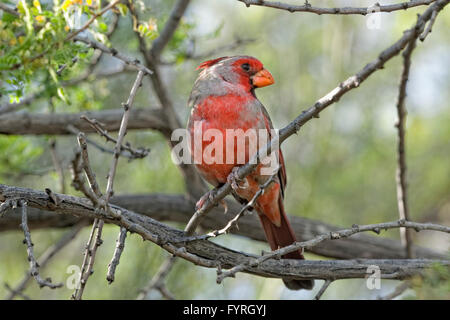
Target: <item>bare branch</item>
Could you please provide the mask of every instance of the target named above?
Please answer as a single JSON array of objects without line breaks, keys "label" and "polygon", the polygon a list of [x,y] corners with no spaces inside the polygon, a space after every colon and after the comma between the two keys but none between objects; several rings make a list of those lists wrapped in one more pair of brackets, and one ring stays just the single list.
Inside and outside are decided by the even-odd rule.
[{"label": "bare branch", "polygon": [[[45,267],[52,258],[74,239],[86,224],[83,220],[70,230],[61,237],[60,240],[50,247],[39,257],[38,262],[41,269]],[[23,290],[25,289],[31,278],[31,272],[30,270],[15,288],[9,289],[10,293],[4,300],[12,300],[16,295],[21,295]]]},{"label": "bare branch", "polygon": [[83,174],[83,162],[81,154],[81,149],[75,151],[75,154],[71,164],[72,183],[71,185],[77,190],[81,192],[89,199],[90,199],[93,204],[96,200],[97,202],[97,198],[93,191],[89,188],[87,188]]},{"label": "bare branch", "polygon": [[[105,125],[95,119],[91,119],[82,114],[80,118],[88,122],[97,132],[99,134],[106,139],[106,140],[117,144],[117,140],[110,136],[106,130],[104,129]],[[130,158],[137,159],[143,158],[147,156],[150,150],[151,149],[142,148],[134,149],[127,143],[120,145],[120,156],[124,150],[128,151],[131,156]]]},{"label": "bare branch", "polygon": [[348,7],[326,8],[315,7],[308,3],[308,1],[303,5],[298,5],[288,4],[280,2],[260,0],[237,0],[243,3],[248,7],[252,6],[250,5],[267,7],[284,10],[291,12],[303,12],[312,13],[320,15],[324,14],[345,15],[355,14],[364,15],[371,13],[374,7],[376,8],[376,12],[391,12],[401,10],[406,10],[413,7],[425,5],[429,5],[437,0],[413,0],[396,4],[386,5],[381,5],[377,3],[372,7]]},{"label": "bare branch", "polygon": [[60,185],[60,193],[65,193],[65,178],[64,171],[57,153],[56,150],[56,140],[51,140],[50,144],[50,152],[53,164],[57,173],[58,173]]},{"label": "bare branch", "polygon": [[[12,113],[0,116],[0,134],[6,134],[23,135],[27,134],[38,135],[59,135],[74,134],[66,128],[71,125],[81,132],[88,133],[96,133],[97,131],[87,122],[80,117],[84,116],[96,120],[104,124],[104,129],[110,132],[119,130],[123,113],[123,109],[110,109],[101,111],[74,113],[58,113],[54,114],[40,113]],[[132,130],[143,129],[152,129],[165,132],[168,128],[165,118],[164,112],[160,109],[155,109],[133,108],[129,114],[129,118],[128,129]]]},{"label": "bare branch", "polygon": [[18,10],[17,8],[10,5],[4,3],[0,3],[0,10],[7,12],[12,15],[17,16],[19,15]]},{"label": "bare branch", "polygon": [[97,218],[94,221],[88,241],[85,249],[80,276],[79,283],[75,291],[71,297],[74,300],[81,300],[88,279],[93,272],[93,266],[95,259],[97,249],[102,243],[101,237],[104,221]]},{"label": "bare branch", "polygon": [[433,11],[432,16],[426,28],[422,34],[420,35],[419,39],[423,42],[427,36],[428,34],[432,32],[432,28],[433,26],[438,12],[437,11]]},{"label": "bare branch", "polygon": [[113,194],[113,184],[115,176],[117,166],[122,146],[123,141],[126,133],[129,117],[129,111],[132,107],[137,91],[141,86],[144,72],[140,71],[132,87],[129,97],[127,101],[123,106],[125,111],[123,115],[119,132],[116,145],[114,151],[114,155],[108,176],[105,198],[106,206],[110,198]]},{"label": "bare branch", "polygon": [[[87,150],[87,144],[86,139],[84,133],[79,132],[78,137],[78,142],[81,149],[82,166],[84,170],[90,186],[95,196],[96,197],[90,199],[94,205],[99,205],[99,198],[103,197],[98,185],[95,174],[90,166],[89,157]],[[93,195],[89,193],[84,195],[88,197]]]},{"label": "bare branch", "polygon": [[90,19],[79,29],[68,35],[65,40],[68,41],[72,39],[80,33],[87,29],[99,16],[101,16],[108,11],[117,5],[121,0],[115,0],[110,3],[98,13],[94,13]]},{"label": "bare branch", "polygon": [[159,290],[164,297],[170,299],[174,297],[170,294],[164,294],[163,291],[167,291],[164,283],[166,278],[174,265],[176,261],[176,256],[174,255],[165,260],[158,270],[155,275],[144,288],[140,290],[137,300],[145,300],[150,291],[154,289]]},{"label": "bare branch", "polygon": [[10,287],[8,283],[4,283],[4,286],[7,291],[12,295],[16,296],[16,295],[21,297],[25,300],[31,300],[29,296],[26,295],[22,292],[17,291],[17,292],[12,288]]},{"label": "bare branch", "polygon": [[296,242],[290,245],[271,252],[264,255],[253,261],[248,265],[242,264],[234,267],[228,271],[220,273],[217,278],[218,283],[222,282],[225,277],[234,277],[235,274],[244,270],[248,270],[249,267],[254,267],[260,265],[261,263],[270,259],[279,258],[286,254],[300,249],[313,247],[326,240],[335,240],[348,237],[360,232],[372,231],[379,234],[382,229],[390,229],[403,227],[415,229],[417,232],[421,230],[431,230],[450,233],[450,227],[428,223],[419,223],[402,220],[376,224],[357,226],[359,225],[355,225],[350,229],[346,229],[320,235],[310,240],[302,242]]},{"label": "bare branch", "polygon": [[138,59],[134,59],[130,58],[119,52],[113,48],[109,48],[103,44],[95,41],[86,37],[78,35],[72,40],[82,42],[95,49],[97,49],[109,54],[118,59],[123,61],[127,65],[131,66],[135,68],[139,71],[141,71],[147,74],[152,74],[153,72],[142,64]]},{"label": "bare branch", "polygon": [[333,281],[334,280],[331,280],[327,279],[322,286],[316,295],[315,294],[314,300],[320,300],[320,299],[329,286]]},{"label": "bare branch", "polygon": [[412,284],[411,281],[408,280],[401,283],[401,284],[397,286],[393,292],[385,296],[381,296],[376,299],[380,300],[392,300],[404,293],[406,290],[410,288]]},{"label": "bare branch", "polygon": [[[404,257],[404,248],[398,240],[384,237],[374,236],[364,233],[358,233],[349,238],[343,238],[338,241],[325,241],[305,250],[320,256],[338,259],[354,259],[358,258],[379,259],[398,259]],[[147,194],[145,195],[121,195],[111,198],[111,203],[154,219],[160,221],[176,222],[186,224],[189,220],[195,207],[195,203],[190,201],[184,194]],[[78,222],[78,218],[33,208],[28,208],[28,224],[31,229],[46,228],[69,228]],[[331,225],[323,222],[291,215],[289,219],[298,241],[305,241],[325,233],[330,233],[344,229],[344,227]],[[235,215],[241,209],[241,205],[230,199],[226,200],[230,211],[224,214],[222,209],[217,207],[200,223],[203,229],[214,230],[219,226],[226,225]],[[244,215],[239,221],[239,229],[233,227],[230,232],[253,240],[267,242],[258,218],[253,215]],[[11,209],[0,221],[0,231],[16,230],[21,220],[21,212],[17,209]],[[446,254],[413,245],[415,257],[431,259],[446,259]]]},{"label": "bare branch", "polygon": [[[113,215],[106,211],[96,210],[87,199],[59,194],[57,196],[62,200],[55,206],[44,192],[23,188],[0,185],[0,195],[6,199],[21,199],[27,202],[30,207],[50,210],[63,214],[75,215],[80,217],[101,219],[107,222],[126,228],[131,232],[137,233],[145,239],[157,244],[170,253],[187,260],[197,265],[215,269],[220,265],[222,270],[244,265],[243,271],[249,273],[265,277],[300,279],[332,279],[363,278],[367,276],[367,267],[374,265],[379,266],[382,279],[406,279],[421,273],[434,264],[438,263],[450,267],[450,260],[405,259],[387,260],[383,259],[373,260],[362,259],[354,260],[332,260],[318,261],[310,260],[270,259],[266,256],[260,257],[231,250],[209,241],[205,240],[187,242],[179,244],[180,238],[185,238],[184,233],[152,219],[114,205],[110,205],[112,211],[117,211]],[[410,222],[393,222],[382,224],[378,224],[381,229],[388,228],[397,224],[397,228],[401,226],[450,232],[450,227],[427,224],[418,224]],[[345,230],[337,234],[347,235],[365,229],[376,230],[374,224]],[[272,252],[281,256],[294,246],[291,246]],[[301,247],[315,245],[311,242],[295,244]],[[322,237],[335,240],[336,232],[332,235],[327,234]],[[313,242],[320,242],[318,238]],[[265,261],[258,261],[263,257]]]},{"label": "bare branch", "polygon": [[[412,52],[416,45],[416,37],[409,42],[403,54],[403,69],[399,87],[399,90],[397,102],[397,111],[398,121],[396,124],[398,135],[397,158],[397,171],[396,175],[397,185],[397,198],[399,217],[401,219],[410,220],[407,196],[407,181],[406,172],[407,168],[406,164],[405,145],[405,128],[407,111],[405,107],[406,91],[406,87],[410,70]],[[402,242],[405,247],[407,258],[413,258],[411,232],[404,228],[400,228],[400,234]]]},{"label": "bare branch", "polygon": [[108,270],[106,279],[110,285],[114,280],[115,278],[115,271],[120,261],[120,258],[123,251],[125,245],[125,241],[127,234],[127,229],[126,229],[122,227],[120,229],[119,235],[116,241],[116,246],[114,251],[113,258],[108,266]]},{"label": "bare branch", "polygon": [[[87,137],[86,138],[86,142],[94,147],[100,151],[105,153],[114,154],[114,150],[110,149],[109,149],[105,147],[93,140]],[[137,158],[125,150],[121,150],[121,156],[127,158],[131,160]],[[70,125],[67,125],[67,130],[75,135],[79,136],[77,135],[82,131],[77,130],[74,126]]]},{"label": "bare branch", "polygon": [[22,213],[22,221],[21,226],[23,230],[25,238],[24,243],[27,247],[27,251],[28,259],[30,266],[30,275],[34,277],[40,288],[47,287],[53,289],[62,287],[64,283],[53,284],[50,278],[42,279],[39,273],[39,266],[34,255],[34,251],[33,247],[34,245],[31,239],[31,235],[27,223],[27,201],[21,201]]}]

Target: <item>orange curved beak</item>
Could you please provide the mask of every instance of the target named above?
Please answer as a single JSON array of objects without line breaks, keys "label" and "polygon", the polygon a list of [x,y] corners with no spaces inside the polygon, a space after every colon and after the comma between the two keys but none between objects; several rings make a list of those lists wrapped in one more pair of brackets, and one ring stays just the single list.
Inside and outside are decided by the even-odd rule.
[{"label": "orange curved beak", "polygon": [[274,82],[273,76],[271,74],[267,69],[262,69],[254,75],[251,78],[253,86],[258,88],[267,86],[273,84]]}]

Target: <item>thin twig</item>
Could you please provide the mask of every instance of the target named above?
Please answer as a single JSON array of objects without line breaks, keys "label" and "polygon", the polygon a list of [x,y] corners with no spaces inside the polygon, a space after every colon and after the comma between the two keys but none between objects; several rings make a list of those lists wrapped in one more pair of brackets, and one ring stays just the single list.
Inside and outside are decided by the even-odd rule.
[{"label": "thin twig", "polygon": [[[85,136],[86,142],[98,150],[102,152],[110,154],[114,154],[114,150],[106,148],[92,139],[91,139],[87,136]],[[70,124],[66,126],[67,131],[75,135],[78,135],[81,131],[79,130],[74,126]],[[130,153],[124,150],[122,150],[121,155],[121,157],[124,157],[130,159],[130,160],[135,159],[135,156],[131,155]]]},{"label": "thin twig", "polygon": [[[53,257],[75,239],[75,238],[83,228],[87,224],[83,221],[76,225],[70,230],[61,237],[59,241],[54,244],[50,247],[39,257],[38,262],[40,268],[44,268]],[[16,287],[12,289],[9,289],[10,293],[4,300],[9,300],[14,299],[15,296],[19,295],[23,297],[22,291],[25,289],[31,278],[31,271],[28,271],[24,277]]]},{"label": "thin twig", "polygon": [[[104,129],[104,125],[95,119],[90,119],[85,115],[81,115],[80,118],[88,122],[91,126],[93,128],[98,132],[98,134],[105,138],[106,140],[117,144],[117,140],[108,134],[107,130]],[[146,157],[148,154],[150,149],[146,148],[141,148],[135,149],[130,146],[129,143],[121,144],[120,150],[121,148],[121,155],[123,155],[123,150],[128,151],[130,155],[128,157],[131,159],[140,159]],[[114,150],[112,153],[114,154]]]},{"label": "thin twig", "polygon": [[77,190],[83,193],[87,198],[91,200],[92,203],[98,201],[96,196],[90,188],[87,188],[83,174],[83,161],[81,158],[81,148],[75,151],[74,157],[71,164],[72,183],[71,185]]},{"label": "thin twig", "polygon": [[[137,300],[142,300],[146,299],[147,295],[151,290],[156,289],[160,291],[164,295],[160,288],[165,288],[164,281],[167,276],[171,270],[173,266],[176,261],[176,255],[172,255],[172,256],[166,259],[160,267],[155,275],[144,288],[140,290]],[[173,297],[173,295],[167,295],[168,297],[171,296]],[[167,292],[169,291],[165,290],[167,294]]]},{"label": "thin twig", "polygon": [[[206,240],[210,238],[215,237],[228,233],[234,225],[237,225],[238,220],[247,213],[249,209],[253,208],[256,201],[264,192],[264,191],[274,180],[277,176],[280,166],[275,172],[264,184],[260,185],[259,189],[254,195],[251,200],[247,202],[244,206],[242,206],[238,213],[230,220],[228,222],[223,228],[219,230],[215,230],[204,235],[194,236],[181,240],[181,242],[189,241],[202,240]],[[185,232],[189,232],[186,229]]]},{"label": "thin twig", "polygon": [[[324,14],[341,15],[357,14],[362,15],[368,15],[373,7],[348,7],[326,8],[314,7],[306,1],[305,5],[296,5],[273,1],[257,0],[237,0],[243,2],[248,8],[252,5],[257,6],[261,6],[284,10],[291,12],[301,12],[314,13],[320,15]],[[401,10],[406,10],[413,7],[427,5],[437,0],[411,0],[411,1],[388,5],[381,5],[377,3],[373,6],[376,6],[376,12],[391,12]]]},{"label": "thin twig", "polygon": [[65,177],[63,168],[62,168],[60,160],[56,151],[56,140],[51,140],[49,146],[50,144],[50,152],[53,164],[57,173],[58,173],[60,185],[60,193],[65,193]]},{"label": "thin twig", "polygon": [[[90,276],[93,272],[93,267],[97,250],[102,243],[101,237],[104,221],[98,218],[96,218],[93,223],[92,229],[87,243],[82,264],[79,282],[77,287],[71,298],[75,300],[81,300],[87,282]],[[78,142],[81,149],[81,162],[91,189],[88,192],[86,187],[81,187],[85,194],[96,208],[98,210],[103,207],[102,194],[90,165],[87,148],[87,144],[84,133],[80,132],[78,135]],[[74,183],[78,183],[78,186],[84,186],[83,182],[79,176],[78,178],[79,168],[75,162],[78,157],[76,153],[73,167],[74,177]]]},{"label": "thin twig", "polygon": [[121,0],[115,0],[108,5],[99,12],[98,13],[94,13],[90,19],[79,29],[68,35],[65,40],[68,41],[72,39],[80,33],[85,30],[100,16],[101,16],[109,10],[117,5]]},{"label": "thin twig", "polygon": [[82,165],[84,170],[90,186],[96,197],[90,200],[92,201],[94,205],[98,205],[99,199],[103,196],[98,185],[95,174],[90,166],[89,157],[87,150],[87,144],[86,139],[84,133],[80,132],[78,135],[78,142],[81,149],[81,153]]},{"label": "thin twig", "polygon": [[141,87],[144,74],[141,70],[138,74],[130,92],[129,98],[125,104],[123,104],[124,112],[121,123],[115,148],[114,149],[114,154],[110,169],[108,176],[106,191],[105,200],[106,204],[108,203],[110,198],[113,194],[113,185],[117,166],[124,138],[127,131],[127,128],[130,110],[131,109],[138,89]]},{"label": "thin twig", "polygon": [[427,36],[428,34],[432,32],[432,28],[433,26],[438,12],[437,11],[433,11],[432,16],[426,28],[422,34],[420,35],[419,39],[423,42]]},{"label": "thin twig", "polygon": [[81,300],[88,279],[93,272],[93,266],[95,259],[96,253],[98,248],[102,243],[101,237],[104,221],[100,219],[96,218],[94,221],[88,241],[86,245],[79,281],[75,291],[72,295],[70,299],[77,300]]},{"label": "thin twig", "polygon": [[30,267],[30,273],[34,278],[38,284],[40,288],[47,287],[53,289],[62,287],[64,283],[58,283],[56,284],[52,283],[51,278],[43,279],[42,278],[39,273],[39,265],[34,255],[34,251],[33,247],[34,245],[31,239],[31,235],[28,227],[27,220],[27,201],[21,201],[22,213],[22,221],[21,226],[23,230],[25,236],[24,243],[27,247],[27,251],[28,259]]},{"label": "thin twig", "polygon": [[329,286],[333,281],[334,280],[331,280],[327,279],[322,286],[315,296],[314,299],[315,300],[320,300],[320,299]]},{"label": "thin twig", "polygon": [[97,42],[87,37],[78,35],[72,40],[82,42],[95,49],[97,49],[109,54],[118,59],[123,61],[127,65],[131,66],[147,74],[152,74],[153,72],[145,66],[137,59],[130,58],[119,52],[113,48],[109,48],[105,45],[99,42]]},{"label": "thin twig", "polygon": [[[399,90],[397,102],[397,111],[398,121],[396,124],[398,135],[397,158],[397,171],[396,175],[397,187],[397,198],[399,217],[401,219],[410,220],[407,192],[406,170],[407,172],[405,149],[405,128],[407,111],[405,106],[406,92],[406,88],[410,70],[412,52],[416,45],[416,38],[413,38],[409,43],[403,54],[403,69],[399,87]],[[400,234],[402,243],[405,247],[407,258],[413,258],[412,243],[411,235],[410,231],[404,228],[400,228]]]},{"label": "thin twig", "polygon": [[406,290],[410,288],[412,284],[411,281],[408,280],[403,282],[394,289],[394,291],[389,294],[385,296],[380,296],[376,298],[379,300],[392,300],[404,293]]},{"label": "thin twig", "polygon": [[119,235],[116,241],[116,246],[114,251],[113,258],[109,264],[108,267],[107,276],[106,278],[109,284],[110,284],[114,281],[115,277],[115,272],[118,265],[119,264],[121,255],[124,249],[126,236],[127,236],[127,229],[122,227],[120,229]]},{"label": "thin twig", "polygon": [[23,298],[25,300],[31,300],[31,298],[23,293],[24,292],[19,291],[15,291],[14,289],[10,287],[8,283],[4,283],[5,290],[6,289],[9,293],[10,295],[15,296],[19,296]]}]

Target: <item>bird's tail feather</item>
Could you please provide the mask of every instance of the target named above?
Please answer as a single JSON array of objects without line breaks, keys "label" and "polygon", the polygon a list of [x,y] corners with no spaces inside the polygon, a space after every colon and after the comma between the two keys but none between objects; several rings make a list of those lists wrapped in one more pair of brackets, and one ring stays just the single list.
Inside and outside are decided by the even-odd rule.
[{"label": "bird's tail feather", "polygon": [[[296,241],[295,235],[285,213],[282,197],[280,196],[278,202],[281,220],[279,227],[274,224],[263,214],[258,215],[261,221],[268,242],[272,250],[276,250],[282,247],[288,246]],[[283,278],[283,281],[287,288],[294,290],[306,289],[311,290],[314,285],[314,280],[300,280]],[[282,256],[282,258],[289,259],[305,259],[301,251],[298,250]]]}]

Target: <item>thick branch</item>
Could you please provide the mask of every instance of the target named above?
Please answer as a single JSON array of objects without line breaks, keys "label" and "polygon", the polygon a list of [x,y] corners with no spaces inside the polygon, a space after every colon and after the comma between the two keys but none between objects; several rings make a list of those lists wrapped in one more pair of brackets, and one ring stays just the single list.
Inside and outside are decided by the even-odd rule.
[{"label": "thick branch", "polygon": [[[369,258],[397,259],[405,257],[404,249],[399,241],[387,238],[371,236],[367,234],[355,234],[354,236],[336,241],[325,241],[307,250],[318,255],[340,259]],[[184,224],[189,220],[194,209],[195,205],[182,195],[152,194],[154,195],[138,195],[118,196],[111,198],[111,203],[153,218],[159,221],[170,221]],[[293,216],[289,216],[290,221],[298,241],[305,241],[323,233],[328,233],[343,229],[342,227],[334,226],[319,221]],[[79,220],[75,217],[60,215],[47,211],[29,208],[29,222],[30,228],[62,228],[72,226]],[[201,225],[204,229],[214,230],[227,224],[241,208],[234,200],[227,203],[229,209],[226,215],[221,208],[214,208],[211,213],[202,220]],[[260,241],[267,241],[258,218],[254,215],[247,215],[239,218],[239,228],[230,228],[231,233],[243,236]],[[16,209],[12,212],[8,212],[0,221],[0,231],[15,230],[20,223],[20,210]],[[431,250],[413,246],[415,257],[434,259],[443,259],[445,255],[437,253]]]},{"label": "thick branch", "polygon": [[[56,113],[52,114],[34,113],[11,113],[6,115],[0,116],[0,134],[8,134],[53,135],[57,134],[59,135],[72,134],[67,128],[70,124],[85,133],[95,133],[96,131],[91,125],[80,117],[84,115],[91,119],[95,119],[105,125],[104,129],[111,132],[119,129],[123,113],[123,109],[112,109],[93,112],[69,113]],[[168,130],[163,111],[160,109],[139,109],[135,108],[130,110],[128,128],[133,130],[140,129],[152,129],[160,131],[164,131]]]},{"label": "thick branch", "polygon": [[257,257],[252,255],[231,250],[206,240],[186,242],[179,242],[184,238],[184,233],[145,216],[139,215],[126,209],[111,205],[111,210],[116,211],[114,215],[103,211],[95,210],[89,200],[81,198],[59,194],[56,196],[61,200],[57,205],[53,203],[46,193],[29,189],[0,185],[0,196],[6,200],[11,199],[21,199],[27,202],[30,207],[54,211],[59,214],[74,215],[81,217],[101,219],[127,229],[160,246],[168,252],[201,266],[213,268],[229,269],[241,265],[246,265],[244,272],[266,277],[305,279],[330,279],[363,278],[367,276],[366,269],[372,265],[377,265],[380,269],[382,278],[391,279],[406,279],[414,275],[420,274],[434,263],[439,263],[445,266],[450,266],[450,261],[446,260],[435,261],[422,259],[396,260],[369,260],[323,261],[276,259],[265,260],[255,266],[251,266]]}]

